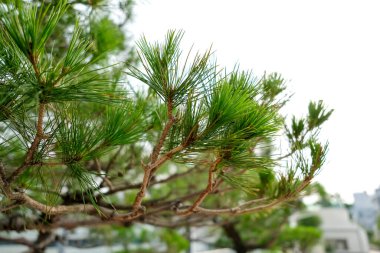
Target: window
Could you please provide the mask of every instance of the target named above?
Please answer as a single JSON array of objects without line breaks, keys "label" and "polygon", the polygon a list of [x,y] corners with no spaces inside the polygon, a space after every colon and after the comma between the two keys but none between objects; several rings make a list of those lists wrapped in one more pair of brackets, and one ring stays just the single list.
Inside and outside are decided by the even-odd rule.
[{"label": "window", "polygon": [[334,250],[331,252],[343,250],[348,250],[348,243],[346,239],[330,239],[326,241],[326,248]]}]

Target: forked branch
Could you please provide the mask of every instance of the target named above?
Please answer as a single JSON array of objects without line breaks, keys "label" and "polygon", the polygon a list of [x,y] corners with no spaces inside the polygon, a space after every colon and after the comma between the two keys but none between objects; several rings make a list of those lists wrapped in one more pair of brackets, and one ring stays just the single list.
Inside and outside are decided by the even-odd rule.
[{"label": "forked branch", "polygon": [[213,178],[213,175],[217,166],[221,162],[222,158],[219,157],[212,163],[209,169],[208,178],[208,183],[206,188],[198,197],[191,207],[183,211],[177,211],[177,214],[187,216],[185,215],[189,215],[196,211],[200,205],[204,200],[207,196],[207,195],[213,191],[215,184],[215,182]]},{"label": "forked branch", "polygon": [[39,104],[37,123],[36,128],[36,134],[33,141],[26,154],[23,164],[18,168],[8,177],[7,182],[10,183],[13,181],[28,168],[33,160],[34,155],[37,150],[41,140],[44,138],[43,125],[43,119],[45,111],[45,108],[46,104],[42,103]]},{"label": "forked branch", "polygon": [[166,123],[159,139],[151,154],[150,161],[148,165],[143,165],[144,170],[144,174],[142,183],[139,191],[136,196],[135,200],[133,204],[133,211],[136,212],[141,209],[141,204],[153,175],[157,168],[170,158],[177,152],[183,149],[179,147],[170,151],[158,160],[159,155],[166,139],[175,121],[173,114],[173,104],[171,100],[169,100],[167,106],[167,110],[168,120]]}]

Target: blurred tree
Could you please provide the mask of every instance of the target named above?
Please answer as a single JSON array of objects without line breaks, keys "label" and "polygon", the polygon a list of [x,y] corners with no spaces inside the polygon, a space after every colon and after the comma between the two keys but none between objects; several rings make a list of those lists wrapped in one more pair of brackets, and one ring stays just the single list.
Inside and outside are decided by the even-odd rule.
[{"label": "blurred tree", "polygon": [[[289,98],[283,94],[286,88],[282,77],[277,74],[264,75],[261,79],[254,79],[250,73],[236,70],[224,75],[211,61],[212,53],[189,53],[184,59],[180,47],[183,32],[169,31],[164,43],[150,43],[144,37],[139,41],[137,54],[142,66],[136,65],[135,54],[125,42],[126,38],[123,26],[131,17],[130,12],[121,12],[124,18],[114,19],[109,8],[116,1],[54,1],[49,4],[37,1],[6,0],[0,6],[0,175],[2,223],[2,230],[38,229],[41,233],[36,242],[22,241],[36,252],[42,251],[54,238],[54,227],[70,228],[100,224],[130,225],[136,222],[168,227],[210,222],[215,216],[240,215],[266,210],[297,198],[319,171],[325,159],[327,147],[318,141],[319,128],[333,112],[325,109],[322,102],[310,103],[308,117],[299,119],[293,118],[288,127],[280,110]],[[272,155],[271,149],[284,132],[290,148]],[[148,89],[140,89],[126,84],[126,74],[141,81]],[[130,10],[132,1],[120,1],[116,6],[122,10]],[[162,237],[163,242],[178,235],[168,230]],[[115,59],[124,63],[114,65]],[[183,248],[185,244],[180,243],[176,247]]]},{"label": "blurred tree", "polygon": [[282,232],[278,242],[283,252],[293,252],[296,247],[299,247],[300,252],[305,253],[310,252],[311,248],[319,242],[321,238],[322,234],[321,230],[315,227],[299,226],[294,227],[286,227],[283,232]]},{"label": "blurred tree", "polygon": [[321,223],[321,221],[320,217],[316,216],[306,216],[308,217],[304,217],[298,220],[298,224],[299,226],[312,227],[319,227]]},{"label": "blurred tree", "polygon": [[280,236],[288,222],[288,219],[291,214],[291,208],[287,207],[283,207],[271,211],[259,213],[254,215],[245,215],[222,223],[221,227],[223,232],[215,245],[216,248],[223,247],[233,248],[238,253],[245,253],[257,249],[272,249],[276,246]]},{"label": "blurred tree", "polygon": [[[305,251],[317,243],[321,236],[321,232],[318,228],[322,222],[318,216],[307,216],[299,219],[296,227],[289,227],[289,220],[290,216],[297,212],[301,212],[305,210],[305,206],[301,200],[296,200],[275,209],[255,214],[247,215],[226,219],[219,223],[223,232],[219,238],[213,246],[217,248],[220,247],[226,247],[235,249],[239,253],[245,253],[255,249],[268,250],[275,249],[292,250],[295,245],[301,245],[305,247],[301,248]],[[317,183],[308,186],[305,192],[307,194],[318,194],[321,199],[328,199],[326,194],[321,194],[321,189],[325,193],[323,186]],[[315,236],[316,240],[308,239]]]},{"label": "blurred tree", "polygon": [[283,252],[287,252],[287,250],[293,251],[297,246],[302,253],[310,252],[313,246],[320,242],[322,236],[322,232],[319,228],[321,221],[320,217],[314,215],[312,216],[307,216],[302,218],[298,220],[298,223],[296,227],[286,227],[282,232],[277,243],[278,247],[282,248]]}]

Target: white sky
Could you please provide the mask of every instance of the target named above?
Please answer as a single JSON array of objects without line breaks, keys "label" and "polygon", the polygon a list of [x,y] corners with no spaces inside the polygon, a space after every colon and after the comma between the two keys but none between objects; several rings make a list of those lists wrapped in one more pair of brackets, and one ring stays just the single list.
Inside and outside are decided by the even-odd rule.
[{"label": "white sky", "polygon": [[377,159],[380,154],[379,88],[380,78],[380,1],[359,0],[355,1],[345,0],[276,0],[185,0],[137,0],[135,24],[130,28],[137,39],[143,32],[149,40],[163,40],[168,29],[181,29],[185,30],[184,45],[187,50],[193,43],[195,49],[203,51],[212,44],[220,66],[226,66],[230,69],[238,62],[241,69],[253,70],[254,75],[261,76],[264,71],[281,73],[286,80],[289,88],[295,94],[287,107],[289,114],[301,115],[306,113],[309,100],[322,100],[331,108],[335,109],[334,113],[322,130],[322,137],[329,140],[330,150],[327,163],[317,180],[325,186],[328,192],[341,194],[344,200],[351,202],[353,193],[364,191],[371,193],[380,185],[380,169]]}]

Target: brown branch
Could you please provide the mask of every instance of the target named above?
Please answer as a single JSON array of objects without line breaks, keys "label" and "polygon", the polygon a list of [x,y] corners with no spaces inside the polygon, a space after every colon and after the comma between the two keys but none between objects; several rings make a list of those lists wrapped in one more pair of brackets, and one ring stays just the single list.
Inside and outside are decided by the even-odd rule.
[{"label": "brown branch", "polygon": [[[293,155],[295,152],[303,150],[305,148],[293,147],[290,152],[289,152],[286,154],[279,157],[275,158],[276,161],[279,161],[289,157]],[[310,130],[309,130],[303,134],[303,135],[299,138],[300,139],[295,141],[299,141],[299,143],[303,143],[305,138],[307,134]],[[290,141],[294,144],[296,142],[292,141]],[[286,125],[285,127],[287,128]]]},{"label": "brown branch", "polygon": [[178,211],[177,214],[182,215],[189,215],[196,211],[196,210],[199,206],[204,200],[207,196],[208,194],[212,192],[216,182],[214,182],[213,178],[213,174],[218,164],[221,162],[222,158],[219,157],[212,163],[209,169],[208,182],[208,184],[206,188],[198,197],[191,207],[186,210],[182,211]]},{"label": "brown branch", "polygon": [[[58,219],[54,219],[51,223],[42,222],[38,220],[35,220],[24,225],[22,229],[33,230],[50,230],[54,229],[59,228],[73,229],[79,227],[87,227],[104,226],[114,224],[125,225],[125,222],[121,221],[116,221],[111,219],[109,220],[105,220],[98,216],[94,216],[83,218],[85,219],[78,220],[72,217],[67,217],[57,216]],[[11,231],[16,230],[7,228],[3,230]]]},{"label": "brown branch", "polygon": [[166,153],[162,156],[154,163],[150,165],[151,169],[155,171],[156,169],[168,160],[172,158],[174,154],[175,154],[185,149],[185,146],[183,145],[179,145]]},{"label": "brown branch", "polygon": [[[203,191],[199,191],[191,193],[176,199],[165,201],[167,202],[162,202],[158,205],[151,205],[154,209],[151,211],[146,212],[146,215],[150,215],[162,212],[162,211],[173,210],[177,212],[180,205],[183,201],[186,201],[198,196],[204,191],[202,190]],[[230,191],[234,188],[225,188],[227,189],[218,190],[214,189],[210,194],[218,194]]]},{"label": "brown branch", "polygon": [[14,193],[10,198],[14,200],[21,201],[26,206],[34,210],[37,210],[43,213],[50,215],[59,215],[72,213],[76,213],[97,214],[109,220],[120,221],[126,222],[127,221],[131,221],[143,215],[145,213],[141,210],[135,211],[129,213],[117,214],[115,210],[99,206],[97,207],[93,205],[89,204],[62,205],[52,206],[47,205],[39,202],[33,199],[27,195],[23,193]]},{"label": "brown branch", "polygon": [[114,224],[121,224],[121,221],[107,220],[100,219],[99,217],[93,217],[83,220],[77,220],[67,219],[59,220],[53,223],[43,227],[41,228],[46,229],[60,228],[73,229],[79,227],[84,227],[82,226],[89,227],[102,226]]},{"label": "brown branch", "polygon": [[0,212],[2,213],[4,212],[20,206],[22,204],[20,203],[17,202],[13,203],[9,205],[5,206],[1,208],[0,207]]},{"label": "brown branch", "polygon": [[141,208],[141,203],[145,195],[148,186],[151,180],[152,176],[156,169],[157,168],[172,157],[175,153],[179,152],[185,148],[181,145],[169,151],[159,159],[154,162],[147,165],[144,165],[144,175],[140,190],[137,194],[135,200],[133,204],[133,210],[136,211]]},{"label": "brown branch", "polygon": [[[143,179],[140,190],[137,194],[134,201],[133,206],[133,211],[136,212],[141,208],[141,204],[146,192],[148,186],[153,174],[157,168],[170,158],[175,152],[171,153],[169,152],[165,155],[157,162],[160,153],[169,132],[175,121],[173,114],[173,104],[170,99],[167,106],[168,114],[168,120],[164,127],[164,128],[156,146],[154,148],[151,155],[150,159],[150,163],[147,165],[143,165],[144,170],[144,174]],[[178,152],[183,149],[179,149]]]},{"label": "brown branch", "polygon": [[141,216],[143,216],[145,214],[145,210],[142,208],[141,208],[136,211],[132,211],[132,212],[126,214],[114,215],[111,220],[123,222],[127,222],[135,220]]},{"label": "brown branch", "polygon": [[144,173],[143,180],[141,185],[140,190],[137,194],[135,198],[135,200],[133,204],[133,211],[136,211],[140,209],[141,207],[141,203],[145,195],[149,182],[151,173],[151,169],[148,167],[144,167]]},{"label": "brown branch", "polygon": [[[118,214],[114,208],[110,205],[103,205],[103,203],[98,203],[99,208],[102,212],[103,216],[91,205],[80,204],[65,206],[62,205],[53,207],[43,204],[34,200],[22,193],[15,193],[13,197],[15,199],[19,199],[20,204],[24,203],[28,207],[40,211],[49,215],[59,215],[55,217],[61,219],[50,224],[34,223],[30,223],[24,227],[28,229],[46,230],[61,227],[70,229],[82,226],[99,226],[111,224],[115,224],[124,225],[128,222],[136,221],[149,224],[150,222],[146,219],[153,216],[156,213],[171,210],[175,202],[173,201],[160,202],[158,206],[148,203],[153,201],[143,202],[144,206],[150,206],[154,208],[153,210],[145,213],[142,209],[137,212],[131,212]],[[80,213],[80,212],[89,214],[91,216],[83,220],[77,220],[73,221],[72,218],[65,218],[60,215]],[[182,197],[176,200],[178,202],[187,200],[199,195],[203,191],[199,191]],[[131,206],[114,206],[119,210],[131,210]],[[230,190],[231,188],[227,189],[215,191],[209,194],[216,194]],[[203,221],[207,217],[199,213],[203,217],[197,216],[193,216],[199,218],[199,221]],[[145,220],[138,221],[139,217],[143,216]]]},{"label": "brown branch", "polygon": [[[153,180],[150,181],[150,185],[153,185],[165,183],[178,178],[185,176],[190,173],[194,171],[195,168],[191,169],[182,173],[180,173],[174,174],[164,179],[160,180],[157,181]],[[137,189],[141,188],[142,183],[139,184],[132,184],[126,185],[116,186],[112,189],[105,193],[102,194],[104,195],[109,195],[118,192],[131,189]]]},{"label": "brown branch", "polygon": [[115,163],[117,158],[120,154],[123,148],[123,146],[120,146],[116,153],[111,157],[105,169],[104,170],[107,174],[109,171]]},{"label": "brown branch", "polygon": [[[131,205],[127,205],[112,203],[106,202],[102,199],[101,199],[97,201],[97,203],[98,205],[106,208],[111,208],[117,210],[126,210],[130,211],[132,210],[132,206]],[[165,200],[172,194],[171,190],[169,193],[161,197],[153,199],[147,201],[143,201],[142,204],[147,207],[150,206],[154,206],[157,204],[155,203],[160,203],[160,202]]]},{"label": "brown branch", "polygon": [[[101,184],[105,183],[109,188],[111,190],[113,189],[113,185],[112,183],[107,176],[106,172],[105,175],[103,177],[103,182]],[[94,159],[96,168],[99,173],[100,176],[102,172],[102,170],[101,165],[99,159]]]},{"label": "brown branch", "polygon": [[227,237],[231,240],[233,244],[233,248],[235,249],[237,253],[246,253],[248,249],[241,236],[240,235],[239,231],[236,229],[235,224],[231,223],[227,223],[222,225],[222,228]]},{"label": "brown branch", "polygon": [[38,56],[36,54],[30,53],[29,55],[29,59],[32,65],[34,71],[38,81],[41,85],[42,82],[41,81],[41,74],[39,69],[38,68]]},{"label": "brown branch", "polygon": [[34,248],[34,243],[30,241],[25,239],[26,238],[9,238],[0,236],[0,241],[4,241],[16,244],[19,244],[24,245],[31,248]]},{"label": "brown branch", "polygon": [[186,226],[190,226],[188,225],[195,226],[201,224],[205,225],[204,223],[210,220],[204,218],[209,218],[206,216],[198,216],[200,217],[196,217],[189,219],[187,218],[183,220],[176,220],[164,221],[152,218],[153,217],[144,220],[143,224],[148,224],[159,227],[172,228],[176,228]]},{"label": "brown branch", "polygon": [[52,242],[55,240],[55,234],[51,231],[39,231],[39,234],[37,239],[34,243],[34,248],[38,249],[40,251],[44,251],[47,246]]},{"label": "brown branch", "polygon": [[94,205],[88,204],[63,205],[51,206],[47,205],[37,201],[34,199],[23,193],[14,193],[10,198],[14,200],[21,201],[26,206],[34,210],[37,210],[44,213],[51,215],[58,215],[72,213],[83,213],[92,214],[101,212],[101,214],[109,216],[113,215],[115,211],[110,209],[100,207],[99,206],[97,210]]},{"label": "brown branch", "polygon": [[36,134],[34,139],[31,145],[28,150],[24,161],[22,165],[17,169],[8,177],[7,182],[10,183],[17,178],[20,174],[24,172],[24,170],[30,166],[33,159],[34,154],[36,151],[40,142],[44,137],[43,128],[43,118],[45,110],[45,104],[40,102],[38,112],[38,116],[36,130]]},{"label": "brown branch", "polygon": [[289,157],[293,155],[297,150],[294,150],[282,156],[276,158],[275,160],[278,161],[282,160]]},{"label": "brown branch", "polygon": [[173,114],[173,106],[172,101],[169,100],[168,103],[167,107],[168,113],[168,120],[163,130],[160,138],[156,146],[155,146],[151,155],[151,163],[155,163],[163,146],[165,140],[171,128],[175,121]]},{"label": "brown branch", "polygon": [[4,195],[8,197],[10,194],[11,196],[11,191],[7,180],[6,177],[4,167],[2,163],[0,161],[0,188],[3,192]]},{"label": "brown branch", "polygon": [[199,207],[197,207],[197,212],[204,214],[213,215],[229,214],[232,215],[239,215],[243,214],[256,212],[268,209],[276,206],[281,203],[285,201],[287,199],[277,199],[269,203],[250,208],[243,208],[241,207],[246,205],[245,204],[237,206],[237,207],[221,209],[210,209]]},{"label": "brown branch", "polygon": [[203,214],[214,215],[227,214],[234,215],[238,215],[252,213],[272,208],[277,206],[285,201],[289,201],[297,197],[297,193],[298,194],[307,187],[310,183],[311,178],[306,177],[302,183],[292,192],[273,200],[272,202],[249,208],[245,208],[255,203],[267,200],[266,198],[256,200],[252,200],[242,204],[236,207],[231,208],[217,209],[210,209],[199,207],[197,207],[196,211]]},{"label": "brown branch", "polygon": [[97,203],[98,206],[106,208],[115,210],[130,211],[132,210],[132,206],[131,205],[127,205],[112,203],[105,202],[104,200],[99,200]]},{"label": "brown branch", "polygon": [[66,164],[62,162],[42,162],[40,163],[33,164],[31,165],[46,166],[66,166]]},{"label": "brown branch", "polygon": [[[4,166],[2,162],[1,161],[0,159],[0,180],[4,181],[6,181],[6,175]],[[3,182],[5,183],[7,182]]]}]

